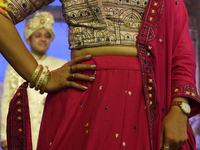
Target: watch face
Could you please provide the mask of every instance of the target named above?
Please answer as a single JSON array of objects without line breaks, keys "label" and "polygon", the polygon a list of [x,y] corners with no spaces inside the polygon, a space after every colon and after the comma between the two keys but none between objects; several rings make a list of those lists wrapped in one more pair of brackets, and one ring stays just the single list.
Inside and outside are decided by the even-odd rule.
[{"label": "watch face", "polygon": [[190,106],[186,103],[182,102],[181,107],[184,112],[188,114],[189,114],[191,110]]}]

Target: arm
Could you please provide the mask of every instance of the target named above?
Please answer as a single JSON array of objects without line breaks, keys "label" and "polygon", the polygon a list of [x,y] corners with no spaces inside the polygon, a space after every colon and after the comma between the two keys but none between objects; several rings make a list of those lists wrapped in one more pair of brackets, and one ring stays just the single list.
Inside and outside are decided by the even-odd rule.
[{"label": "arm", "polygon": [[1,46],[0,51],[1,53],[5,58],[12,66],[25,80],[29,81],[32,75],[32,74],[37,66],[38,65],[36,61],[27,49],[20,37],[15,27],[12,22],[1,14],[0,15],[0,21],[1,19],[0,26],[0,44]]},{"label": "arm", "polygon": [[[178,6],[174,7],[175,11],[172,14],[176,14],[174,22],[173,34],[174,34],[173,42],[172,63],[171,87],[172,89],[172,101],[182,101],[188,103],[192,106],[195,102],[197,108],[199,105],[199,98],[196,91],[195,82],[195,71],[196,67],[195,60],[195,56],[192,42],[190,36],[188,24],[188,20],[187,11],[182,0],[178,0]],[[161,131],[161,138],[160,142],[161,147],[169,145],[170,149],[176,150],[184,145],[188,139],[187,134],[187,124],[188,116],[182,112],[179,106],[171,106],[168,113],[164,118],[162,122]],[[189,117],[196,113],[192,107],[192,111]]]},{"label": "arm", "polygon": [[[1,14],[0,15],[0,44],[1,46],[0,51],[5,58],[18,73],[21,76],[27,81],[30,81],[32,75],[38,64],[31,54],[27,49],[23,43],[15,27],[10,20],[5,17]],[[91,57],[87,57],[83,56],[83,57],[76,58],[72,60],[66,64],[61,68],[53,71],[52,70],[51,75],[46,87],[46,92],[51,92],[59,90],[63,88],[71,87],[76,88],[80,90],[86,90],[85,87],[72,81],[68,81],[68,77],[71,76],[70,69],[68,68],[73,65],[76,72],[79,71],[87,70],[91,70],[95,69],[95,67],[90,65],[83,65],[79,64],[80,62],[89,60],[90,58]],[[95,80],[87,76],[76,73],[73,79],[80,80],[92,81]]]},{"label": "arm", "polygon": [[[162,148],[165,146],[170,147],[170,149],[176,150],[180,148],[184,145],[187,140],[187,125],[188,115],[183,113],[179,106],[171,106],[169,111],[165,117],[164,118],[161,125],[161,132],[160,147]],[[172,100],[173,101],[183,101],[187,103],[188,103],[188,99],[183,97],[177,97]]]},{"label": "arm", "polygon": [[7,0],[5,1],[0,1],[0,21],[1,19],[0,26],[0,44],[1,46],[0,51],[2,54],[15,69],[25,80],[29,81],[33,72],[37,65],[37,63],[35,60],[26,48],[21,39],[14,25],[12,24],[15,24],[21,21],[34,12],[43,7],[54,1],[55,0],[35,0],[23,2],[20,0],[16,2],[14,1]]}]

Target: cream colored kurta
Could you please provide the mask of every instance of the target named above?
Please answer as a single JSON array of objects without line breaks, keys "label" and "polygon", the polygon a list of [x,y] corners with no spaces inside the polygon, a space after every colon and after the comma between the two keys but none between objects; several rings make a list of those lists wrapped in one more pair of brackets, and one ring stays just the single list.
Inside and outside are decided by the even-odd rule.
[{"label": "cream colored kurta", "polygon": [[[20,85],[25,81],[24,79],[20,77],[14,69],[9,65],[8,66],[5,75],[4,80],[2,97],[1,102],[1,141],[7,140],[6,135],[6,123],[8,111],[9,103],[12,98]],[[27,92],[28,92],[29,105],[31,121],[32,142],[33,146],[33,150],[36,150],[37,143],[40,125],[43,112],[44,104],[47,95],[45,92],[42,96],[39,92],[34,90],[35,89],[28,88]],[[49,55],[45,55],[40,59],[39,59],[35,56],[34,56],[38,62],[38,64],[41,64],[49,67],[49,70],[53,70],[58,68],[62,66],[62,65],[66,63],[66,61],[48,56]]]}]

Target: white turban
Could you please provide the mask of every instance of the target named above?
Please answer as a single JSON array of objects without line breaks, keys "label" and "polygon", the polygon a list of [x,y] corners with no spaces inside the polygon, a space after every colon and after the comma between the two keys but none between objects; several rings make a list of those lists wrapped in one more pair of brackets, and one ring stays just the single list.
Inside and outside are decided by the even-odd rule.
[{"label": "white turban", "polygon": [[54,39],[55,35],[53,27],[54,19],[51,13],[47,12],[37,12],[33,18],[28,20],[26,23],[24,30],[24,35],[25,39],[27,39],[35,32],[39,29],[44,28],[50,33],[51,37],[51,42]]}]

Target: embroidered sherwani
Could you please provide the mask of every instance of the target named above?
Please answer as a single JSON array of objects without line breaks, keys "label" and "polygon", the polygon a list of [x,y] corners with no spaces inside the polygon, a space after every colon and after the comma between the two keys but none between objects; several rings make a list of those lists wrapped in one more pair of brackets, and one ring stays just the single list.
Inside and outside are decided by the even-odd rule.
[{"label": "embroidered sherwani", "polygon": [[[14,95],[18,88],[25,80],[19,76],[15,70],[9,65],[8,66],[5,74],[3,88],[3,92],[1,100],[1,141],[7,140],[6,135],[6,120],[8,112],[8,109],[10,101]],[[47,94],[45,92],[43,95],[33,89],[29,88],[28,91],[28,96],[30,112],[31,122],[31,131],[32,137],[33,149],[35,150],[37,145],[39,130],[41,122],[41,120],[43,112],[44,105],[46,98]],[[49,66],[49,69],[52,70],[56,69],[62,66],[67,61],[59,59],[51,57],[52,56],[45,55],[40,59],[39,60],[37,56],[33,55],[39,64]]]},{"label": "embroidered sherwani", "polygon": [[[63,14],[69,26],[69,38],[70,48],[73,49],[84,47],[108,45],[129,45],[137,39],[136,44],[141,72],[143,89],[149,128],[144,130],[149,132],[149,138],[151,150],[160,150],[160,138],[161,124],[162,120],[169,111],[171,100],[176,97],[181,96],[189,98],[190,103],[192,110],[190,117],[200,112],[199,98],[196,91],[195,82],[195,60],[193,47],[189,33],[187,13],[186,9],[182,0],[149,0],[145,10],[144,16],[142,16],[142,23],[138,25],[139,31],[136,37],[132,34],[136,26],[132,24],[132,19],[139,17],[133,13],[135,8],[128,9],[127,3],[131,5],[137,1],[122,0],[116,1],[106,1],[102,0],[86,1],[61,1],[63,4]],[[69,140],[66,145],[70,143],[70,140],[74,140],[73,133],[69,135],[71,127],[68,119],[63,117],[61,112],[57,112],[60,117],[56,119],[54,109],[59,110],[61,104],[52,103],[57,99],[62,99],[63,94],[70,95],[71,89],[67,91],[62,91],[58,94],[50,94],[46,104],[46,110],[44,114],[43,119],[38,149],[39,150],[43,147],[47,149],[55,148],[63,144],[61,139],[69,138]],[[15,23],[23,20],[26,15],[53,1],[35,1],[29,5],[19,4],[19,7],[23,8],[24,12],[19,15],[17,9],[12,7],[12,2],[2,5],[1,12],[8,16]],[[181,150],[195,149],[195,142],[193,134],[189,124],[187,125],[188,140]],[[69,115],[75,118],[73,121],[77,119],[76,114],[79,114],[79,109],[72,105],[76,101],[68,96],[67,102],[71,102],[72,107],[66,106],[66,111],[77,110]],[[61,127],[54,123],[47,127],[52,120],[56,121],[66,119],[66,124],[61,124]],[[106,150],[106,142],[105,135],[99,133],[94,137],[99,137],[99,142],[105,141],[104,145]],[[100,148],[87,141],[85,145],[90,145],[87,150]],[[122,147],[119,146],[119,149],[126,149],[127,145],[121,140]],[[82,93],[74,91],[79,97],[83,96],[84,92]],[[91,130],[96,132],[96,127],[92,125]],[[124,7],[124,9],[116,9],[119,5]],[[105,106],[105,110],[109,113],[109,107]],[[118,132],[116,134],[111,141],[118,137]],[[85,105],[80,100],[80,107]],[[90,135],[90,131],[85,130],[86,134]],[[115,81],[121,83],[122,78]],[[3,8],[8,8],[8,14]],[[95,81],[101,81],[99,76]],[[107,128],[102,125],[102,131]],[[89,127],[86,121],[85,128]],[[106,79],[100,83],[106,83]],[[79,5],[81,9],[74,9],[78,7]],[[80,131],[84,130],[81,126],[80,129]],[[119,93],[115,91],[113,95]],[[82,142],[78,141],[75,145]],[[30,10],[29,7],[35,8]],[[87,95],[93,96],[92,93]],[[107,98],[110,97],[108,92]],[[85,11],[77,11],[82,9]],[[95,110],[101,109],[97,107]],[[111,144],[108,141],[107,145]],[[97,102],[102,101],[98,99]],[[98,124],[99,129],[101,125]],[[122,30],[127,33],[121,32]],[[62,102],[65,102],[63,98]],[[108,114],[112,116],[113,114]],[[100,89],[101,85],[99,84]]]}]

